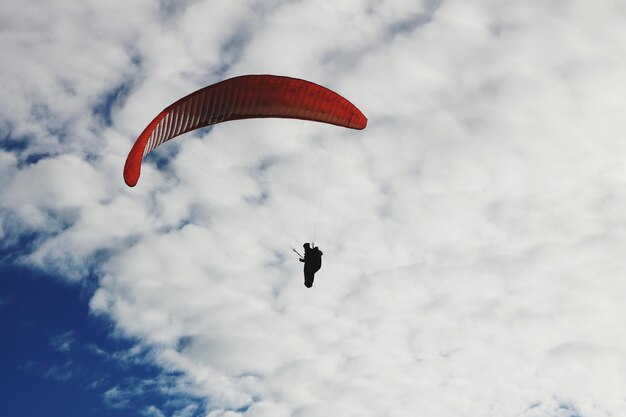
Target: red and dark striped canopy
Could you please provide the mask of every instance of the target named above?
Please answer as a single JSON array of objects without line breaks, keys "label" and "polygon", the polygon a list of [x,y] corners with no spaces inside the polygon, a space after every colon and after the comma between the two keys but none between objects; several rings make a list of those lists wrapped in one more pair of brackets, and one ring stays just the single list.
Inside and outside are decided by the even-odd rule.
[{"label": "red and dark striped canopy", "polygon": [[127,185],[133,187],[139,180],[142,158],[163,143],[177,136],[196,129],[226,121],[253,118],[288,118],[315,121],[355,129],[365,129],[368,120],[359,109],[342,96],[322,86],[300,79],[270,75],[246,75],[225,80],[194,92],[170,105],[154,118],[137,139],[128,156],[124,168],[124,179]]}]

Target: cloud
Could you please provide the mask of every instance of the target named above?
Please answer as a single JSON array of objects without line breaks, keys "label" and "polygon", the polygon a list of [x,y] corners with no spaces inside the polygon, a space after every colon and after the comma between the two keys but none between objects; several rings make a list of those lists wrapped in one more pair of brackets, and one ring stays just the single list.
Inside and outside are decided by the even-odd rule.
[{"label": "cloud", "polygon": [[66,382],[77,377],[82,371],[81,367],[70,360],[67,360],[64,364],[60,365],[54,365],[49,368],[44,374],[44,378],[50,379],[61,382]]},{"label": "cloud", "polygon": [[51,344],[56,350],[60,352],[69,353],[72,349],[72,347],[75,343],[75,336],[73,331],[68,331],[56,336],[51,339]]},{"label": "cloud", "polygon": [[165,415],[157,408],[153,406],[149,406],[144,412],[144,415],[151,417],[164,417]]},{"label": "cloud", "polygon": [[[181,390],[176,384],[174,378],[163,375],[151,380],[143,380],[139,378],[129,378],[120,384],[109,389],[103,394],[103,401],[108,407],[118,410],[133,410],[148,416],[170,415],[175,416],[195,416],[203,412],[203,405],[202,401]],[[151,404],[139,411],[137,404]]]},{"label": "cloud", "polygon": [[122,391],[117,387],[113,387],[105,392],[104,397],[104,401],[109,407],[114,408],[122,408],[127,407],[130,401],[126,392]]},{"label": "cloud", "polygon": [[[90,303],[93,312],[113,319],[116,333],[138,341],[137,357],[145,355],[163,370],[163,384],[120,384],[103,396],[111,406],[130,407],[133,395],[186,393],[190,401],[144,409],[145,415],[193,415],[205,405],[209,416],[322,415],[452,415],[607,416],[623,412],[624,330],[624,230],[623,107],[623,9],[618,2],[557,4],[445,1],[430,1],[271,2],[142,2],[127,4],[88,2],[61,8],[43,0],[23,8],[0,11],[3,56],[10,57],[0,73],[0,126],[4,135],[0,157],[0,234],[13,259],[56,273],[75,282],[95,274],[99,283]],[[141,184],[130,190],[121,181],[122,163],[137,133],[167,104],[199,87],[241,73],[274,73],[303,77],[333,88],[357,104],[369,118],[369,127],[360,133],[292,121],[235,122],[176,139],[144,165]],[[300,266],[290,248],[312,238],[323,247],[325,261],[312,290],[304,289]]]}]

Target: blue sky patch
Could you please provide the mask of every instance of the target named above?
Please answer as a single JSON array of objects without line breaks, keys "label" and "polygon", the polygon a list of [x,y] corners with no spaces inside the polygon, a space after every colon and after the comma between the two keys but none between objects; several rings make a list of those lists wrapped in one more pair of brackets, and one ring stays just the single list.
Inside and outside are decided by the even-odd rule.
[{"label": "blue sky patch", "polygon": [[135,342],[111,336],[113,328],[109,320],[89,314],[88,304],[92,293],[84,287],[66,284],[58,279],[21,268],[5,265],[0,268],[0,362],[0,416],[41,416],[46,415],[81,416],[142,416],[159,411],[166,414],[192,406],[193,415],[201,415],[203,408],[201,401],[183,394],[170,394],[179,375],[165,373],[146,359],[127,354]]}]

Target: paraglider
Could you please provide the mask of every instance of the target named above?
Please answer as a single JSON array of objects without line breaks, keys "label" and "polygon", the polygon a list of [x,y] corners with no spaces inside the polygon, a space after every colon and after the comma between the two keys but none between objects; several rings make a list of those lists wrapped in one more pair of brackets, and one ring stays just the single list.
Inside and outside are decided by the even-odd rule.
[{"label": "paraglider", "polygon": [[322,265],[322,261],[321,257],[323,254],[320,249],[316,246],[311,247],[311,244],[307,243],[303,244],[304,251],[304,255],[300,255],[294,248],[294,250],[300,257],[299,261],[304,263],[304,284],[307,288],[311,288],[313,284],[314,278],[315,273],[320,270]]},{"label": "paraglider", "polygon": [[[130,187],[134,187],[138,182],[143,158],[160,145],[184,133],[223,122],[241,119],[262,118],[282,118],[314,121],[362,131],[367,126],[367,119],[359,109],[348,100],[332,90],[305,80],[283,76],[267,75],[245,75],[228,79],[193,92],[170,105],[160,112],[148,125],[139,136],[130,151],[126,160],[123,173],[125,183]],[[315,273],[321,268],[322,251],[306,242],[304,256],[300,256],[300,261],[304,263],[304,283],[307,288],[312,287]]]},{"label": "paraglider", "polygon": [[154,149],[169,140],[190,131],[226,121],[255,118],[287,118],[314,121],[359,130],[366,128],[367,119],[359,109],[346,99],[333,91],[311,82],[300,79],[273,75],[246,75],[228,79],[203,88],[184,97],[167,107],[153,119],[139,136],[127,157],[124,169],[124,181],[130,187],[137,185],[143,158]]}]

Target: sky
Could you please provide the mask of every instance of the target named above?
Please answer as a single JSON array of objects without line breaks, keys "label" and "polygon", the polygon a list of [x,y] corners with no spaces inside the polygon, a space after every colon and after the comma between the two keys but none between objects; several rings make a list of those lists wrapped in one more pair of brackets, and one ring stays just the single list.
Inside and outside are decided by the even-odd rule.
[{"label": "sky", "polygon": [[[7,0],[0,3],[0,412],[1,416],[283,417],[362,416],[606,417],[626,414],[626,256],[626,141],[626,81],[626,4],[620,1],[370,0],[323,1],[124,0],[69,2]],[[138,134],[164,107],[194,90],[241,74],[277,74],[305,79],[328,87],[354,102],[370,121],[363,132],[292,120],[252,120],[227,123],[193,132],[162,145],[145,159],[139,184],[131,189],[122,182],[123,163]],[[303,286],[302,267],[292,250],[312,240],[324,251],[323,266],[310,290]]]}]

